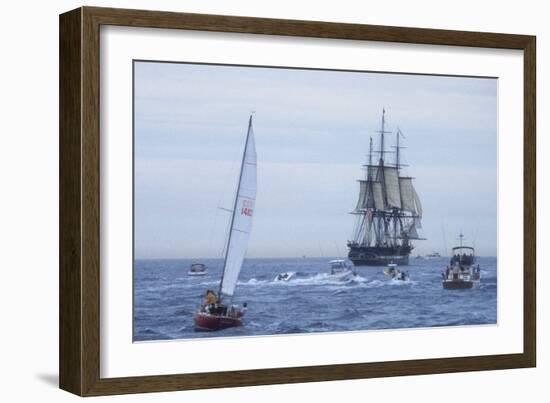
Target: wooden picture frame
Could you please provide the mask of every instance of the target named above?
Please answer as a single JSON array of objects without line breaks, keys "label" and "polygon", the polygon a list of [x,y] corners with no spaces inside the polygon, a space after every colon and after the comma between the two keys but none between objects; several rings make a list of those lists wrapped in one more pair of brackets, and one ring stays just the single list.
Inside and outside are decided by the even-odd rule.
[{"label": "wooden picture frame", "polygon": [[[536,84],[536,42],[534,36],[320,22],[102,8],[82,7],[60,15],[60,295],[60,351],[60,388],[82,396],[102,395],[320,381],[532,367],[536,365],[536,152],[535,144]],[[524,221],[523,316],[523,354],[513,354],[334,365],[245,370],[238,371],[113,378],[100,378],[100,286],[99,265],[100,229],[99,115],[100,29],[102,25],[161,28],[357,40],[523,50],[524,65]]]}]

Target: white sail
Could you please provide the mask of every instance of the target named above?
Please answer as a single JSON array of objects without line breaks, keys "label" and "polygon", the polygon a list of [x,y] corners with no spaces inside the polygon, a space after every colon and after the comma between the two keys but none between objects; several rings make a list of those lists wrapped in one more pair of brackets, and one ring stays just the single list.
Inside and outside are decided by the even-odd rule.
[{"label": "white sail", "polygon": [[401,197],[402,209],[409,212],[415,214],[417,213],[415,205],[414,194],[414,190],[411,177],[399,177],[399,184],[401,193]]},{"label": "white sail", "polygon": [[222,295],[229,296],[233,295],[247,248],[249,236],[251,231],[257,188],[257,161],[253,129],[251,116],[249,122],[247,137],[243,154],[239,183],[237,189],[229,234],[227,242],[223,274],[220,287],[220,291]]},{"label": "white sail", "polygon": [[373,182],[373,195],[375,208],[379,210],[384,210],[385,208],[382,185],[380,182]]},{"label": "white sail", "polygon": [[369,180],[376,181],[380,181],[379,172],[378,166],[374,165],[368,165],[367,168],[367,177]]},{"label": "white sail", "polygon": [[419,239],[419,237],[415,223],[415,221],[413,221],[408,230],[407,233],[409,239]]},{"label": "white sail", "polygon": [[359,181],[360,185],[360,189],[359,198],[356,206],[356,210],[361,210],[365,208],[366,208],[367,202],[368,186],[368,182],[363,180]]},{"label": "white sail", "polygon": [[401,208],[401,203],[398,172],[397,168],[393,167],[389,167],[385,166],[384,169],[384,175],[386,195],[388,207]]},{"label": "white sail", "polygon": [[416,214],[420,217],[422,217],[423,213],[422,206],[420,199],[416,191],[413,186],[413,192],[415,204]]}]

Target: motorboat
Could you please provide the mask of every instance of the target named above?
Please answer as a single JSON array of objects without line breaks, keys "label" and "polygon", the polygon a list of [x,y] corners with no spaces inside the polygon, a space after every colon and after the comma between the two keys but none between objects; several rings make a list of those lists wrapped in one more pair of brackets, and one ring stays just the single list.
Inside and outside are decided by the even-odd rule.
[{"label": "motorboat", "polygon": [[288,281],[297,273],[293,272],[282,272],[284,273],[280,273],[275,277],[274,281]]},{"label": "motorboat", "polygon": [[192,263],[190,267],[188,274],[190,276],[203,276],[207,274],[207,268],[204,264],[200,263]]},{"label": "motorboat", "polygon": [[464,246],[463,243],[464,234],[459,234],[460,246],[454,247],[452,250],[452,256],[448,265],[442,275],[442,284],[444,289],[471,289],[475,284],[480,282],[481,276],[480,266],[476,262],[475,249],[470,246]]},{"label": "motorboat", "polygon": [[337,259],[329,261],[330,269],[330,275],[336,277],[342,281],[346,281],[350,280],[357,275],[357,271],[353,270],[347,260],[341,259]]}]

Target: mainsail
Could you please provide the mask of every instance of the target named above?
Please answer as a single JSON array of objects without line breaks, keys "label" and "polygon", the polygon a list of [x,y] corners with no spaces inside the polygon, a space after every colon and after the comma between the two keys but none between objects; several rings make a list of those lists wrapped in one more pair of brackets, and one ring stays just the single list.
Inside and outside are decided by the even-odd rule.
[{"label": "mainsail", "polygon": [[220,296],[233,296],[235,288],[247,248],[249,236],[251,231],[257,187],[257,168],[256,164],[257,160],[252,122],[252,116],[250,116],[247,134],[237,189],[232,214],[230,226],[225,252],[224,268],[220,285]]},{"label": "mainsail", "polygon": [[369,161],[365,166],[366,172],[365,178],[360,180],[359,198],[355,209],[352,213],[358,215],[352,241],[348,244],[353,247],[387,247],[396,248],[409,247],[409,239],[420,239],[417,230],[421,228],[422,208],[419,197],[415,189],[412,176],[402,176],[402,169],[403,165],[400,160],[400,153],[401,147],[398,140],[403,136],[399,128],[396,133],[395,160],[389,163],[386,158],[385,135],[391,133],[385,130],[385,111],[383,111],[380,135],[380,148],[377,152],[379,156],[377,163],[373,161],[372,137],[370,143]]}]

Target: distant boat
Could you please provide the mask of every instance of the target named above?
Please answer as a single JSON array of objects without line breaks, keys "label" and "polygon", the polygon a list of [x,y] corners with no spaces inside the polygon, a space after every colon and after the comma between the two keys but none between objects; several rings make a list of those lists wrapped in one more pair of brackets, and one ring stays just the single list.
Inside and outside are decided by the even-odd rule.
[{"label": "distant boat", "polygon": [[393,280],[396,280],[405,281],[409,279],[409,275],[408,272],[402,271],[397,268],[397,264],[393,263],[390,263],[386,269],[384,270],[384,274],[389,277]]},{"label": "distant boat", "polygon": [[192,263],[190,267],[188,274],[190,276],[203,276],[207,274],[207,268],[204,264],[200,263]]},{"label": "distant boat", "polygon": [[232,299],[245,255],[252,226],[252,221],[257,190],[257,160],[251,114],[248,124],[248,129],[242,159],[239,178],[234,201],[229,232],[227,239],[223,269],[217,296],[212,293],[215,301],[208,301],[199,308],[194,317],[195,331],[214,331],[243,325],[242,318],[246,310],[246,304],[241,308],[231,304]]},{"label": "distant boat", "polygon": [[331,276],[336,276],[339,280],[346,281],[350,280],[358,274],[353,270],[346,260],[342,259],[337,259],[329,261],[330,268],[330,272]]},{"label": "distant boat", "polygon": [[[404,136],[398,128],[396,132],[395,161],[391,162],[386,159],[386,134],[390,134],[385,125],[385,109],[382,114],[380,134],[380,146],[378,151],[374,151],[372,137],[370,141],[368,163],[364,166],[366,171],[365,177],[358,181],[360,186],[357,205],[352,213],[357,216],[353,238],[347,244],[349,249],[348,258],[353,262],[354,266],[383,266],[389,263],[394,263],[400,265],[409,265],[409,256],[414,247],[411,240],[421,240],[416,229],[421,228],[422,208],[421,202],[413,184],[413,178],[402,174],[403,165],[400,160],[400,137]],[[378,162],[372,160],[374,152],[378,153]]]},{"label": "distant boat", "polygon": [[277,281],[288,281],[297,273],[293,272],[283,272],[285,273],[280,273],[276,276],[274,280]]},{"label": "distant boat", "polygon": [[389,263],[387,268],[385,269],[384,270],[384,274],[392,278],[394,277],[397,271],[397,264],[393,263]]},{"label": "distant boat", "polygon": [[404,271],[398,270],[394,277],[392,277],[392,280],[405,281],[409,280],[410,278],[409,273]]},{"label": "distant boat", "polygon": [[480,282],[480,268],[476,261],[475,251],[473,247],[463,245],[464,234],[459,234],[460,246],[454,247],[452,249],[452,256],[449,264],[446,269],[442,274],[443,279],[442,284],[444,289],[471,289],[476,283]]},{"label": "distant boat", "polygon": [[432,259],[441,258],[441,257],[440,253],[434,251],[431,253],[426,255],[425,258],[428,259]]}]

